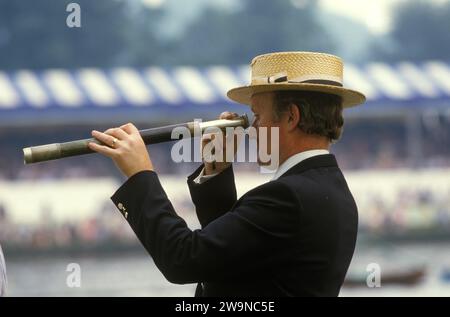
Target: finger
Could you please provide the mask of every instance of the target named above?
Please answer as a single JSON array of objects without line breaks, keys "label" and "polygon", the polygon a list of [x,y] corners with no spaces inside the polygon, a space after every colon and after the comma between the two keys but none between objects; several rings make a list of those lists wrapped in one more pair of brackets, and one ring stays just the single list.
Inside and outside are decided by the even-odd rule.
[{"label": "finger", "polygon": [[129,136],[129,134],[122,129],[120,128],[111,128],[113,129],[109,129],[103,133],[108,134],[115,137],[120,140],[124,140],[128,138]]},{"label": "finger", "polygon": [[228,119],[228,120],[237,118],[238,117],[240,116],[237,113],[233,112],[226,111],[226,112],[221,113],[220,117],[218,118],[223,119]]},{"label": "finger", "polygon": [[101,142],[107,145],[112,145],[114,138],[114,137],[105,133],[100,132],[95,130],[92,131],[92,136]]},{"label": "finger", "polygon": [[137,128],[134,124],[130,123],[128,123],[126,124],[121,126],[120,128],[125,131],[125,132],[129,134],[133,134],[139,132]]},{"label": "finger", "polygon": [[94,151],[98,153],[102,154],[111,158],[114,157],[116,153],[115,150],[107,146],[101,145],[91,142],[89,142],[88,145],[89,148]]},{"label": "finger", "polygon": [[202,144],[206,144],[210,142],[214,138],[214,134],[210,133],[207,133],[202,135]]}]

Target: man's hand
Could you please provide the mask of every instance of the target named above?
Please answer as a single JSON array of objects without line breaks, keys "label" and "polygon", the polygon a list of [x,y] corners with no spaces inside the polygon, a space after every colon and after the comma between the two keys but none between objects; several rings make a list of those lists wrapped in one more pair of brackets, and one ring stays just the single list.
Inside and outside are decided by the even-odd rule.
[{"label": "man's hand", "polygon": [[[226,162],[226,153],[227,143],[232,142],[231,138],[235,137],[233,141],[234,147],[234,157],[237,151],[238,143],[236,135],[225,136],[225,133],[223,139],[221,143],[222,145],[223,157],[221,162],[218,161],[214,162],[207,162],[203,156],[203,162],[205,167],[204,171],[204,175],[209,175],[221,172],[230,166],[232,162]],[[202,154],[204,153],[204,149],[206,145],[214,140],[215,134],[204,134],[202,137]],[[240,116],[236,113],[224,112],[219,116],[219,119],[226,119],[231,120]]]},{"label": "man's hand", "polygon": [[92,131],[92,136],[106,145],[99,145],[92,142],[88,144],[89,148],[94,151],[109,157],[114,161],[116,165],[128,178],[141,171],[148,170],[153,170],[153,166],[144,142],[137,128],[133,124],[129,123],[117,128],[109,129],[103,133],[95,130]]}]

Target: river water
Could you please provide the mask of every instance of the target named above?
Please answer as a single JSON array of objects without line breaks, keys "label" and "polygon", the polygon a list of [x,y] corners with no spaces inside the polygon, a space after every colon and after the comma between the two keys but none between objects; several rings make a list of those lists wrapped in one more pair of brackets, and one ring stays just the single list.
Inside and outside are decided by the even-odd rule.
[{"label": "river water", "polygon": [[[7,270],[9,282],[7,296],[193,296],[196,285],[174,285],[167,282],[158,270],[149,256],[143,251],[137,253],[122,255],[69,257],[68,256],[45,258],[35,257],[7,258]],[[366,286],[355,288],[342,288],[340,296],[450,296],[450,243],[424,243],[422,244],[390,245],[358,245],[354,258],[349,271],[349,276],[364,276],[368,274],[366,270],[369,263],[377,263],[381,269],[381,288],[370,288]],[[383,285],[383,273],[387,272],[408,270],[419,266],[425,268],[425,278],[415,286],[397,286]],[[67,280],[72,281],[74,271],[67,272],[68,265],[72,263],[79,265],[79,287],[72,287],[68,286]],[[74,286],[72,282],[68,284]]]}]

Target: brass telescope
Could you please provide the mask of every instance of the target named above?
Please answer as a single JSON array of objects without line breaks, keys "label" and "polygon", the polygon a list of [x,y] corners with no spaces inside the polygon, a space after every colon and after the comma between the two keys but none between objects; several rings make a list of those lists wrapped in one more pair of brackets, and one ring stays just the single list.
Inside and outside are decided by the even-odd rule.
[{"label": "brass telescope", "polygon": [[[189,129],[191,137],[197,130],[203,133],[205,129],[215,127],[224,130],[228,127],[242,127],[246,130],[249,126],[248,116],[244,114],[234,119],[222,119],[202,122],[196,121],[140,130],[141,137],[146,145],[170,141],[174,141],[177,139],[172,139],[172,131],[176,128],[185,128]],[[24,159],[24,164],[28,164],[52,160],[68,157],[87,154],[94,153],[88,146],[88,143],[93,142],[99,144],[104,144],[94,138],[90,138],[62,143],[55,143],[25,148],[23,149]]]}]

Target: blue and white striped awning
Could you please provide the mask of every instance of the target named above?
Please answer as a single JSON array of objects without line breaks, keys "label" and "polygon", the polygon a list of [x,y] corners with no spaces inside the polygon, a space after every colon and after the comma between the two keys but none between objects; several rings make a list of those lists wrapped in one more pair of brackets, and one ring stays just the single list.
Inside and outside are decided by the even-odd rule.
[{"label": "blue and white striped awning", "polygon": [[180,67],[169,69],[153,67],[141,69],[131,68],[118,68],[110,70],[90,69],[82,69],[74,71],[58,70],[49,70],[38,72],[23,70],[8,73],[0,71],[0,110],[24,107],[43,109],[55,106],[65,108],[100,107],[102,108],[128,106],[135,107],[149,107],[162,105],[173,106],[182,106],[188,104],[213,104],[219,102],[227,102],[226,95],[228,88],[244,84],[247,78],[247,67],[239,67],[235,68],[218,66],[202,69],[187,67]]},{"label": "blue and white striped awning", "polygon": [[[24,113],[28,110],[37,111],[58,111],[62,109],[83,110],[103,109],[106,111],[116,109],[151,109],[156,112],[162,109],[173,109],[170,111],[178,111],[182,109],[201,112],[201,108],[195,108],[204,105],[236,106],[226,98],[227,89],[249,83],[249,66],[228,67],[220,66],[203,68],[185,67],[176,67],[171,69],[155,67],[143,68],[118,68],[107,70],[88,68],[71,71],[56,69],[41,71],[22,70],[11,72],[0,71],[0,116],[17,111]],[[428,105],[432,105],[431,101],[450,101],[450,64],[438,61],[430,61],[419,64],[404,62],[393,65],[381,63],[372,63],[361,66],[346,64],[344,81],[347,87],[362,91],[368,97],[368,107],[389,103],[392,107],[403,106],[413,107],[423,101]]]}]

